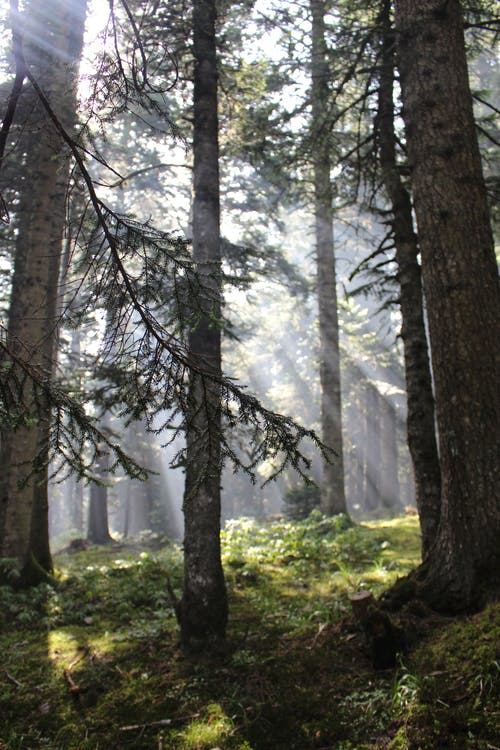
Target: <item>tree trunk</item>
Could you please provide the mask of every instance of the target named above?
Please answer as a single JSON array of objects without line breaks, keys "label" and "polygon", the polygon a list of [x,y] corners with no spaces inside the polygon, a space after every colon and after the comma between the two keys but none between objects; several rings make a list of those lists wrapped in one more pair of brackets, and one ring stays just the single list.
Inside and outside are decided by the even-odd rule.
[{"label": "tree trunk", "polygon": [[365,389],[366,400],[365,411],[366,428],[365,433],[365,462],[366,468],[365,475],[365,497],[364,506],[372,518],[380,503],[381,490],[380,486],[381,480],[380,472],[381,466],[381,436],[380,413],[380,395],[376,387],[368,380]]},{"label": "tree trunk", "polygon": [[422,556],[425,560],[436,535],[439,521],[441,484],[439,460],[435,430],[434,397],[424,318],[421,271],[418,259],[419,247],[413,224],[411,198],[401,178],[396,155],[396,139],[394,127],[394,92],[395,36],[390,17],[392,0],[383,0],[381,17],[382,29],[382,57],[380,69],[378,108],[378,135],[382,173],[393,216],[392,220],[400,289],[400,305],[402,320],[401,336],[403,341],[407,398],[407,438],[414,471],[417,507],[419,512],[422,536]]},{"label": "tree trunk", "polygon": [[[90,483],[90,487],[88,513],[87,540],[93,544],[104,545],[111,544],[113,540],[110,534],[109,527],[108,500],[108,488],[107,484],[110,475],[109,468],[109,455],[103,447],[103,454],[96,456],[95,474],[97,481]],[[106,432],[110,433],[110,427],[111,417],[109,412],[106,412],[101,422],[101,428]]]},{"label": "tree trunk", "polygon": [[366,420],[365,416],[366,384],[365,380],[359,377],[358,373],[358,380],[356,386],[356,409],[355,413],[357,418],[355,433],[355,470],[356,474],[355,485],[356,489],[352,499],[352,503],[359,506],[362,513],[364,511],[366,472],[366,451],[367,447],[366,438]]},{"label": "tree trunk", "polygon": [[[60,529],[59,534],[68,527],[77,537],[82,535],[83,531],[83,481],[77,481],[76,475],[71,475],[60,485],[62,494],[61,503],[61,510],[66,519],[65,529]],[[57,520],[59,513],[55,512],[55,520]],[[55,510],[52,506],[51,513]],[[52,534],[55,532],[51,529]]]},{"label": "tree trunk", "polygon": [[[185,531],[184,544],[184,581],[183,596],[178,608],[182,645],[188,650],[207,650],[219,646],[224,639],[227,620],[227,597],[220,553],[220,517],[221,513],[220,388],[210,377],[191,372],[187,424],[187,458],[184,500]],[[193,5],[194,111],[193,151],[194,157],[193,256],[198,271],[205,288],[199,301],[198,319],[190,330],[189,345],[193,362],[219,377],[221,373],[221,336],[219,324],[221,313],[220,262],[220,216],[218,150],[217,75],[215,26],[216,13],[214,0],[195,0]]]},{"label": "tree trunk", "polygon": [[[72,490],[69,511],[70,521],[72,528],[75,529],[78,535],[83,534],[84,525],[83,508],[83,482],[78,480],[74,477],[70,477],[69,480],[72,484]],[[83,365],[82,361],[81,344],[81,332],[78,328],[72,331],[71,340],[71,356],[70,361],[74,374],[76,370],[77,389],[80,390],[82,378],[81,374]],[[63,275],[67,271],[70,260],[70,256],[68,251],[68,257],[63,260]]]},{"label": "tree trunk", "polygon": [[396,0],[396,20],[404,115],[421,254],[433,368],[441,469],[441,512],[437,537],[429,552],[420,591],[433,606],[445,611],[464,611],[478,604],[484,591],[498,586],[500,570],[500,461],[500,405],[499,370],[500,346],[500,301],[498,275],[468,79],[461,10],[459,0]]},{"label": "tree trunk", "polygon": [[395,407],[388,397],[382,395],[380,399],[380,406],[381,414],[380,418],[381,430],[381,465],[380,494],[382,507],[389,511],[391,515],[396,515],[402,508],[400,498],[398,472],[397,420]]},{"label": "tree trunk", "polygon": [[[26,158],[31,167],[31,178],[26,181],[17,212],[18,229],[8,328],[8,347],[19,356],[45,369],[48,377],[52,377],[57,324],[57,297],[69,162],[69,156],[45,113],[40,112],[41,129],[30,141],[31,146]],[[50,422],[50,406],[35,398],[32,383],[25,379],[23,387],[23,399],[32,412],[32,419],[3,431],[0,462],[4,470],[0,485],[0,555],[15,558],[26,567],[26,582],[33,583],[52,567],[48,539],[47,465]],[[25,50],[28,65],[35,75],[53,109],[65,127],[72,129],[75,117],[78,62],[82,47],[86,0],[68,5],[57,0],[32,1],[25,15],[27,28],[23,30],[30,41]]]},{"label": "tree trunk", "polygon": [[318,312],[319,316],[322,441],[334,452],[329,461],[324,461],[321,488],[321,509],[327,516],[347,512],[344,484],[339,337],[333,229],[333,200],[331,178],[329,118],[325,114],[328,110],[328,86],[330,73],[326,57],[325,32],[325,0],[310,0],[312,18],[312,52],[311,63],[312,85],[311,95],[312,111],[312,136],[314,183],[314,200],[317,276]]},{"label": "tree trunk", "polygon": [[87,540],[93,544],[100,545],[107,545],[112,543],[112,538],[109,532],[107,498],[107,486],[95,482],[90,483],[90,491],[88,515],[88,523]]}]

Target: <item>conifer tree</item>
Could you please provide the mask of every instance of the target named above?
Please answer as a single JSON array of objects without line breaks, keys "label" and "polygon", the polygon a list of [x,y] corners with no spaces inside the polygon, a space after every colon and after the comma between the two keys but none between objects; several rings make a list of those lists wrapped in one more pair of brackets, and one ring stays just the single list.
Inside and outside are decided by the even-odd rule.
[{"label": "conifer tree", "polygon": [[[47,381],[52,378],[58,321],[58,286],[65,216],[65,206],[70,157],[47,113],[38,105],[38,125],[31,135],[26,160],[29,170],[28,178],[24,181],[16,215],[17,231],[14,270],[8,320],[7,343],[9,349],[42,370]],[[23,580],[28,583],[36,581],[52,568],[48,537],[48,450],[52,407],[44,397],[35,395],[32,381],[19,371],[23,401],[30,416],[6,427],[2,432],[0,462],[2,466],[0,485],[0,556],[15,558],[23,567]],[[33,0],[22,13],[17,12],[13,20],[18,74],[39,86],[54,113],[71,133],[75,123],[78,64],[82,48],[86,0],[66,4],[60,0]],[[16,367],[11,362],[6,367]]]},{"label": "conifer tree", "polygon": [[475,126],[465,50],[462,10],[458,0],[421,0],[396,0],[396,25],[405,124],[429,325],[439,439],[442,497],[438,532],[418,581],[421,594],[437,608],[447,611],[464,611],[480,603],[485,593],[498,592],[500,564],[500,465],[498,460],[500,441],[500,391],[498,387],[500,359],[500,292],[486,192]]},{"label": "conifer tree", "polygon": [[404,349],[407,402],[407,438],[413,465],[416,490],[416,501],[419,512],[422,536],[422,554],[425,559],[436,537],[440,511],[440,470],[435,429],[434,398],[424,318],[424,305],[420,266],[418,260],[419,250],[418,239],[413,225],[412,204],[410,192],[402,177],[402,168],[398,159],[395,126],[395,110],[394,81],[396,70],[396,41],[391,17],[392,11],[392,0],[383,0],[380,10],[379,19],[381,34],[381,54],[379,66],[378,107],[374,125],[377,140],[379,161],[386,194],[389,200],[391,213],[390,221],[395,247],[395,258],[398,268],[399,296],[402,324],[401,333]]},{"label": "conifer tree", "polygon": [[311,137],[313,141],[312,154],[314,181],[314,202],[319,329],[320,341],[321,417],[323,442],[333,451],[333,455],[324,461],[321,485],[321,509],[327,516],[346,512],[342,427],[339,331],[333,228],[333,195],[331,179],[331,124],[329,116],[329,68],[326,55],[325,30],[325,3],[321,0],[311,0],[310,5],[312,19],[311,64],[312,87],[311,92],[311,114],[312,118]]},{"label": "conifer tree", "polygon": [[185,521],[184,552],[184,583],[182,599],[178,609],[182,643],[189,651],[210,648],[224,640],[227,617],[227,599],[220,553],[220,502],[222,459],[220,442],[221,426],[221,392],[219,382],[221,374],[221,283],[220,215],[217,94],[216,12],[214,0],[193,0],[193,52],[195,60],[193,98],[194,117],[193,126],[194,183],[193,216],[193,257],[197,271],[203,279],[204,289],[199,311],[193,316],[189,337],[189,355],[203,366],[205,373],[191,373],[188,400],[186,474],[183,509]]}]

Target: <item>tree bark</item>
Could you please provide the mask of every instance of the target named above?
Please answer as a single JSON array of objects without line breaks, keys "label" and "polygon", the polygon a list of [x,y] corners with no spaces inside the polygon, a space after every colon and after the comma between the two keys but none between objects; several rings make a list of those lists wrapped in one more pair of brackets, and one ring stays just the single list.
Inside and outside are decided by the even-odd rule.
[{"label": "tree bark", "polygon": [[441,511],[437,537],[429,552],[420,583],[422,595],[435,607],[445,611],[463,611],[478,605],[483,594],[498,590],[500,566],[500,461],[500,406],[499,371],[500,347],[500,301],[498,275],[468,79],[461,10],[459,0],[396,0],[396,24],[405,122],[428,316],[434,380],[441,469]]},{"label": "tree bark", "polygon": [[345,499],[341,399],[340,358],[333,227],[333,197],[331,181],[330,136],[329,117],[324,113],[328,111],[328,95],[329,71],[326,55],[325,32],[325,0],[310,0],[312,19],[312,48],[311,63],[312,85],[311,93],[312,119],[311,133],[314,152],[313,162],[314,182],[314,205],[316,248],[318,307],[320,342],[321,420],[323,442],[334,451],[329,461],[324,460],[321,488],[321,509],[327,516],[347,512]]},{"label": "tree bark", "polygon": [[355,410],[356,426],[354,434],[354,449],[355,465],[353,470],[355,471],[355,478],[354,482],[355,488],[351,503],[358,506],[361,511],[364,511],[366,475],[366,452],[367,448],[366,433],[365,400],[366,402],[366,381],[360,374],[356,367],[357,383],[356,381]]},{"label": "tree bark", "polygon": [[[87,540],[93,544],[102,545],[107,545],[113,542],[109,529],[108,500],[108,487],[106,483],[109,481],[109,455],[103,445],[103,452],[96,457],[95,473],[97,481],[90,483],[90,487],[88,511]],[[110,430],[111,415],[107,411],[101,421],[101,428],[109,434]]]},{"label": "tree bark", "polygon": [[[31,138],[27,161],[31,168],[31,179],[25,181],[16,217],[18,229],[7,338],[8,346],[19,356],[45,369],[48,377],[52,377],[57,325],[57,298],[69,163],[69,156],[46,114],[42,112],[40,130]],[[47,464],[50,423],[50,406],[35,398],[32,384],[25,378],[23,386],[23,400],[32,409],[32,419],[3,431],[0,461],[3,471],[0,487],[0,556],[16,558],[25,568],[27,582],[31,583],[52,566],[48,538]],[[78,63],[82,49],[86,0],[79,0],[68,5],[57,0],[33,1],[25,14],[25,33],[30,42],[25,44],[25,54],[29,68],[35,75],[54,111],[64,126],[71,130],[75,121]]]},{"label": "tree bark", "polygon": [[[219,647],[224,640],[227,621],[227,597],[220,553],[221,480],[221,461],[220,440],[221,428],[220,387],[210,376],[191,373],[187,422],[187,458],[184,500],[185,533],[184,542],[184,588],[178,612],[183,648],[192,651],[204,651]],[[194,107],[193,153],[194,157],[193,257],[204,288],[198,301],[199,309],[189,336],[190,353],[195,363],[200,364],[217,379],[221,374],[220,200],[219,194],[217,88],[216,36],[215,27],[216,12],[214,0],[195,0],[193,6],[193,51],[195,60],[193,101]]]},{"label": "tree bark", "polygon": [[373,382],[367,381],[365,388],[365,419],[366,423],[365,434],[365,489],[364,508],[373,517],[380,504],[381,488],[381,452],[380,395]]},{"label": "tree bark", "polygon": [[395,34],[391,20],[391,10],[392,0],[383,0],[380,20],[383,34],[379,85],[377,127],[381,168],[385,189],[391,205],[393,230],[400,288],[400,307],[402,319],[401,337],[403,342],[407,398],[407,438],[414,471],[417,507],[419,512],[422,537],[422,559],[426,558],[435,539],[439,522],[441,485],[440,468],[435,428],[434,398],[424,318],[423,298],[418,241],[413,225],[412,208],[410,195],[402,179],[397,160],[394,109]]},{"label": "tree bark", "polygon": [[390,515],[396,515],[402,508],[399,489],[398,468],[397,419],[395,406],[388,397],[382,395],[380,400],[381,448],[381,468],[380,491],[382,507],[390,511]]},{"label": "tree bark", "polygon": [[88,521],[87,540],[93,544],[100,545],[108,545],[112,543],[112,538],[109,532],[107,500],[107,486],[93,481],[90,485],[90,490],[88,516]]}]

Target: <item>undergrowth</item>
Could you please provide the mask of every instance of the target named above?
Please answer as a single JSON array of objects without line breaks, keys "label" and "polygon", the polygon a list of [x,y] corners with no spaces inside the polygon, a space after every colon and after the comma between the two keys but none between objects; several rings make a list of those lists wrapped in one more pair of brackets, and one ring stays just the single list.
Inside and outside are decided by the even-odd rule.
[{"label": "undergrowth", "polygon": [[306,521],[279,521],[264,525],[245,518],[228,523],[223,535],[223,553],[230,603],[227,653],[223,658],[191,661],[179,650],[177,626],[167,589],[167,578],[180,593],[182,571],[181,548],[170,543],[157,550],[118,546],[56,556],[56,582],[25,592],[0,587],[0,750],[87,750],[128,748],[166,750],[304,750],[311,748],[341,750],[428,750],[441,747],[488,750],[495,747],[495,728],[499,707],[499,611],[494,606],[471,619],[429,622],[419,646],[402,655],[397,670],[373,671],[362,638],[350,616],[349,593],[366,588],[377,594],[417,564],[419,543],[416,519],[410,518],[352,526],[345,517],[326,519],[315,511]]}]

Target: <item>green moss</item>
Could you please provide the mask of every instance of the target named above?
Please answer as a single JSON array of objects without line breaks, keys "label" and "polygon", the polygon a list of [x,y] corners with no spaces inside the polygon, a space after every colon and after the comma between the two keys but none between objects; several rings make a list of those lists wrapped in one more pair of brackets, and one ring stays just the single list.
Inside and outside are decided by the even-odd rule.
[{"label": "green moss", "polygon": [[234,727],[231,721],[224,713],[220,705],[216,704],[210,704],[205,710],[203,718],[197,719],[191,722],[178,736],[178,742],[177,747],[181,750],[208,750],[217,745],[221,746],[230,734]]},{"label": "green moss", "polygon": [[390,746],[391,750],[409,749],[433,750],[438,747],[467,749],[494,747],[498,731],[498,716],[500,712],[500,605],[496,604],[473,617],[439,622],[440,627],[421,643],[411,656],[406,674],[411,676],[415,688],[412,700],[401,709],[404,716],[404,728],[399,730]]},{"label": "green moss", "polygon": [[316,513],[308,522],[281,521],[267,526],[244,520],[230,527],[223,541],[230,603],[227,656],[216,661],[191,662],[179,651],[177,624],[167,592],[167,576],[179,591],[182,577],[180,549],[171,545],[147,554],[138,549],[93,549],[73,555],[57,556],[58,584],[40,586],[28,593],[0,587],[0,648],[4,657],[0,674],[0,750],[94,750],[99,747],[145,750],[162,746],[169,750],[307,750],[326,746],[338,750],[373,750],[390,746],[394,750],[429,750],[441,747],[481,750],[494,743],[498,704],[498,607],[492,607],[472,619],[431,621],[428,636],[397,672],[374,672],[367,657],[362,637],[350,619],[349,592],[367,587],[377,592],[418,562],[419,534],[414,518],[350,526],[341,519],[326,520]]},{"label": "green moss", "polygon": [[406,727],[404,726],[398,729],[395,735],[389,744],[387,750],[408,750],[408,740],[407,736]]}]

